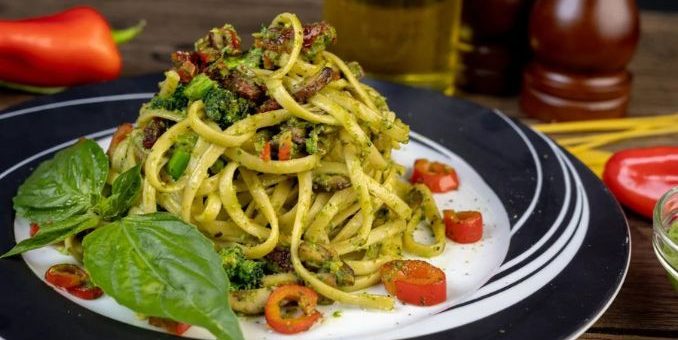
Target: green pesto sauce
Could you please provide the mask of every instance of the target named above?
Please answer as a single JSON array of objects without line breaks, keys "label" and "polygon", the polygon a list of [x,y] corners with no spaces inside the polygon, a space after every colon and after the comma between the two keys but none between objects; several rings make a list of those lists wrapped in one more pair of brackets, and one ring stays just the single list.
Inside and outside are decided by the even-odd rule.
[{"label": "green pesto sauce", "polygon": [[[678,268],[678,253],[677,253],[668,247],[665,247],[665,253],[669,261],[674,268]],[[673,242],[678,244],[678,219],[671,224],[671,226],[668,231],[668,236]]]},{"label": "green pesto sauce", "polygon": [[[663,251],[666,258],[673,268],[678,268],[678,252],[674,251],[672,248],[667,245],[663,245]],[[678,243],[678,219],[671,224],[671,225],[668,231],[668,236],[674,243]],[[674,277],[669,274],[668,276],[674,288],[674,289],[678,291],[678,277]]]}]

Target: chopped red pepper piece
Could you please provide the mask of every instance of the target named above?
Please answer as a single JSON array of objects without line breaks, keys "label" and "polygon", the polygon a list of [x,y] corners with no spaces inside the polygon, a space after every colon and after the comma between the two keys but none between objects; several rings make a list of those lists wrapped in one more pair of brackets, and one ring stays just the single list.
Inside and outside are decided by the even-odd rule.
[{"label": "chopped red pepper piece", "polygon": [[424,183],[433,193],[442,193],[457,189],[459,185],[459,181],[455,169],[445,164],[438,162],[431,162],[425,159],[417,159],[415,162],[413,172],[409,182],[414,183]]},{"label": "chopped red pepper piece", "polygon": [[102,289],[93,285],[91,281],[87,280],[81,285],[67,289],[68,292],[73,295],[82,299],[89,300],[97,299],[103,295]]},{"label": "chopped red pepper piece", "polygon": [[76,265],[72,264],[57,264],[49,268],[45,274],[45,280],[59,288],[63,288],[71,294],[80,298],[89,300],[95,299],[103,295],[103,291],[98,287],[94,286],[89,279],[89,276],[83,269]]},{"label": "chopped red pepper piece", "polygon": [[678,146],[662,146],[658,147],[639,148],[624,150],[616,153],[607,161],[603,174],[603,180],[609,189],[622,204],[646,217],[651,218],[657,201],[665,192],[678,185]]},{"label": "chopped red pepper piece", "polygon": [[31,237],[35,236],[39,231],[40,229],[39,225],[36,223],[31,223],[30,226],[30,232],[29,232]]},{"label": "chopped red pepper piece", "polygon": [[262,150],[260,154],[260,159],[264,160],[265,161],[270,161],[271,159],[271,145],[269,141],[266,141],[264,145]]},{"label": "chopped red pepper piece", "polygon": [[483,223],[482,214],[477,211],[464,211],[456,212],[452,210],[444,210],[444,221],[446,228],[446,236],[457,243],[473,243],[480,240],[482,238],[483,230]]},{"label": "chopped red pepper piece", "polygon": [[425,261],[417,260],[394,260],[383,265],[380,270],[381,279],[387,291],[402,301],[413,305],[430,306],[444,302],[447,298],[446,279],[445,273],[441,270]]},{"label": "chopped red pepper piece", "polygon": [[58,287],[67,289],[79,286],[86,282],[88,280],[88,276],[86,272],[78,266],[73,264],[58,264],[50,267],[45,274],[45,280],[50,283]]},{"label": "chopped red pepper piece", "polygon": [[278,148],[278,160],[284,161],[287,160],[291,159],[293,145],[291,133],[285,133],[283,139],[282,137]]},{"label": "chopped red pepper piece", "polygon": [[185,323],[172,320],[167,318],[155,317],[148,317],[148,323],[153,326],[163,328],[169,332],[176,335],[181,335],[187,331],[192,325]]},{"label": "chopped red pepper piece", "polygon": [[[297,285],[286,285],[276,288],[270,295],[265,308],[265,315],[268,325],[277,332],[285,334],[293,334],[308,330],[321,316],[321,313],[316,310],[318,296],[316,292],[308,287]],[[302,314],[297,317],[292,316],[288,317],[284,315],[282,307],[291,302],[296,302]]]}]

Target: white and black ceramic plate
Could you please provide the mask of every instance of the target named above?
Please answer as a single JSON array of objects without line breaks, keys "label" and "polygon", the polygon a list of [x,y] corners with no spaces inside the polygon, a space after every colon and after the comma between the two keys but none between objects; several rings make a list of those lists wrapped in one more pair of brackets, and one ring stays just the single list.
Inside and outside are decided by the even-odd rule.
[{"label": "white and black ceramic plate", "polygon": [[[486,217],[487,231],[483,241],[475,246],[451,245],[439,262],[448,275],[450,300],[446,304],[426,309],[403,305],[392,314],[341,307],[346,315],[336,320],[327,315],[322,326],[314,328],[306,337],[365,337],[382,339],[424,337],[436,339],[553,338],[570,338],[582,333],[603,313],[618,291],[627,270],[630,253],[628,228],[620,208],[598,179],[577,161],[545,137],[495,111],[430,91],[377,82],[371,83],[389,99],[390,106],[412,128],[412,143],[395,156],[405,164],[421,156],[447,161],[459,169],[463,189],[449,196],[442,196],[437,200],[443,207],[481,209]],[[147,76],[74,89],[63,94],[40,99],[0,114],[0,252],[4,252],[28,234],[26,222],[14,217],[11,201],[18,187],[38,163],[85,135],[104,144],[116,125],[136,118],[140,104],[147,100],[157,88],[158,76]],[[43,249],[0,262],[0,336],[9,339],[51,338],[56,339],[164,339],[172,336],[137,327],[146,325],[108,298],[96,302],[69,301],[39,279],[47,266],[55,261],[65,261],[52,249]],[[259,323],[251,322],[244,327],[245,334],[255,338],[276,336]],[[188,335],[200,337],[204,334],[192,329]]]}]

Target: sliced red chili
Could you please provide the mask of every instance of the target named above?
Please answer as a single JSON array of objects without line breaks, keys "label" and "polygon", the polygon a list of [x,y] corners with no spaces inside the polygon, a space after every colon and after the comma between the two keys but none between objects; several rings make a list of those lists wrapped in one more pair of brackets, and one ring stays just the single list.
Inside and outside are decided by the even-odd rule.
[{"label": "sliced red chili", "polygon": [[181,335],[187,331],[192,325],[185,323],[172,320],[167,318],[155,317],[148,317],[148,323],[153,326],[163,328],[169,332],[177,335]]},{"label": "sliced red chili", "polygon": [[29,232],[31,237],[35,236],[39,231],[40,229],[39,225],[36,223],[31,223],[30,226],[30,232]]},{"label": "sliced red chili", "polygon": [[262,150],[260,154],[260,159],[264,160],[265,161],[270,161],[271,159],[271,145],[269,141],[266,141],[264,145]]},{"label": "sliced red chili", "polygon": [[413,172],[409,182],[414,183],[424,183],[433,193],[442,193],[457,189],[459,185],[459,181],[455,169],[445,164],[438,162],[431,162],[425,159],[417,159],[415,162]]},{"label": "sliced red chili", "polygon": [[79,286],[86,282],[88,280],[88,276],[86,272],[78,266],[73,264],[58,264],[50,267],[45,274],[45,280],[50,283],[58,287],[67,289]]},{"label": "sliced red chili", "polygon": [[284,161],[287,160],[291,159],[293,145],[291,133],[285,133],[279,144],[278,151],[278,160]]},{"label": "sliced red chili", "polygon": [[[316,310],[318,296],[316,292],[308,287],[297,285],[286,285],[276,288],[270,295],[265,308],[265,315],[268,325],[277,332],[285,334],[293,334],[308,330],[321,316],[321,313]],[[301,312],[301,316],[287,316],[283,312],[283,308],[292,302],[295,302]]]},{"label": "sliced red chili", "polygon": [[416,305],[427,306],[434,305],[445,301],[447,296],[446,276],[443,271],[425,261],[417,260],[394,260],[383,265],[380,270],[382,282],[389,294],[394,295],[399,299],[404,302]]},{"label": "sliced red chili", "polygon": [[446,228],[446,236],[457,243],[472,243],[478,241],[482,238],[483,230],[483,223],[482,214],[477,211],[462,211],[456,212],[452,210],[443,210],[444,221]]},{"label": "sliced red chili", "polygon": [[81,285],[74,287],[66,289],[70,294],[85,300],[91,300],[96,299],[102,296],[103,292],[100,288],[93,285],[91,281],[87,280]]}]

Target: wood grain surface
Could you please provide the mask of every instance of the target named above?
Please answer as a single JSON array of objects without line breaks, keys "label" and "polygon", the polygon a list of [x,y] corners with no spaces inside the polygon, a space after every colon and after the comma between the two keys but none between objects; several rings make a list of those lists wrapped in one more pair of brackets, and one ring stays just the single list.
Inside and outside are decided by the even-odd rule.
[{"label": "wood grain surface", "polygon": [[[323,2],[307,0],[292,1],[236,0],[229,1],[207,0],[181,1],[177,0],[153,1],[124,0],[112,1],[83,1],[27,0],[27,1],[0,1],[0,18],[18,18],[54,12],[85,2],[98,9],[106,16],[114,27],[125,27],[145,18],[147,22],[146,30],[136,40],[120,47],[124,60],[123,77],[163,71],[169,66],[169,53],[179,48],[185,48],[212,27],[228,22],[235,25],[249,45],[249,33],[257,31],[261,24],[268,23],[276,13],[287,11],[295,12],[305,21],[321,19]],[[669,285],[664,271],[656,260],[651,244],[652,233],[651,222],[627,211],[632,241],[632,261],[626,280],[617,298],[605,313],[581,338],[588,339],[678,339],[678,295]],[[641,40],[635,57],[630,67],[634,75],[633,87],[629,115],[636,116],[672,113],[678,111],[678,13],[641,12]],[[464,94],[463,97],[487,106],[498,108],[514,117],[523,118],[515,97],[492,97]],[[0,90],[0,109],[29,100],[35,96],[8,90]],[[664,143],[678,145],[677,135],[626,142],[613,148]],[[591,226],[601,228],[606,226]]]}]

